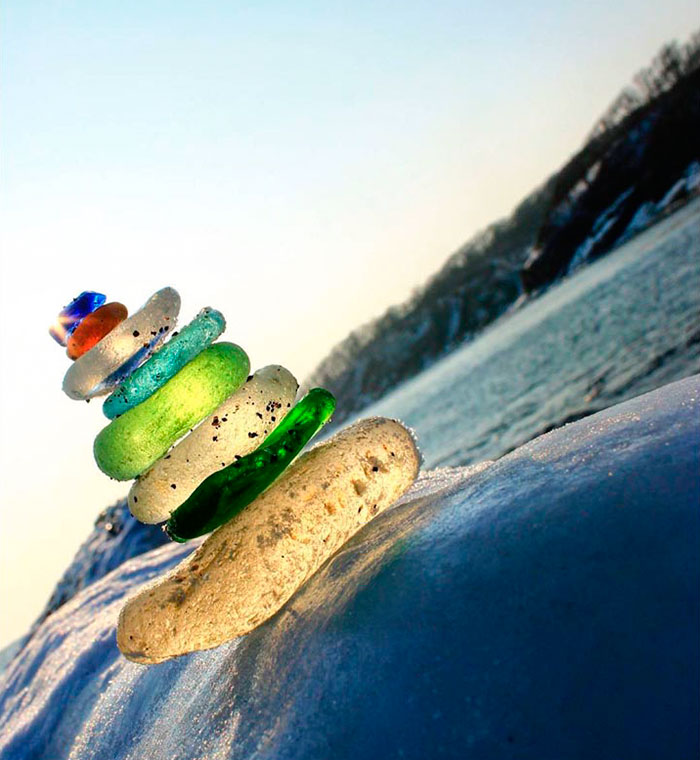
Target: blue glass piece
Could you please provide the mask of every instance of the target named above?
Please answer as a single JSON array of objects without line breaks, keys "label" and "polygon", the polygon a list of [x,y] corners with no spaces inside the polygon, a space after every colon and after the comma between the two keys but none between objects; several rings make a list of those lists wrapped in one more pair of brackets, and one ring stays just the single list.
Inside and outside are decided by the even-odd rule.
[{"label": "blue glass piece", "polygon": [[50,334],[61,346],[66,346],[68,338],[86,316],[106,303],[106,295],[92,291],[84,291],[60,311],[55,322],[49,329]]},{"label": "blue glass piece", "polygon": [[92,291],[84,291],[59,313],[59,316],[65,316],[82,318],[106,303],[106,295]]},{"label": "blue glass piece", "polygon": [[103,412],[107,418],[112,419],[124,413],[147,399],[176,374],[182,368],[213,342],[224,331],[226,324],[223,315],[217,310],[208,307],[201,310],[197,316],[168,342],[132,373],[103,403]]}]

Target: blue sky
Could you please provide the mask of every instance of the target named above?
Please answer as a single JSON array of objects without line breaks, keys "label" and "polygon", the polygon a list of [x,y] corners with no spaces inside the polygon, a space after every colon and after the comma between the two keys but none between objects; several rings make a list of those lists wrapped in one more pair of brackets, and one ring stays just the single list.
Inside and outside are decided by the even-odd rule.
[{"label": "blue sky", "polygon": [[[700,23],[697,2],[434,2],[135,2],[6,0],[0,12],[2,118],[0,307],[4,324],[23,327],[6,332],[2,381],[2,601],[13,613],[2,617],[1,643],[21,633],[37,612],[100,509],[127,489],[102,477],[91,460],[91,441],[104,423],[97,405],[75,405],[62,396],[60,384],[68,362],[45,333],[57,310],[81,289],[98,289],[134,310],[154,291],[169,283],[181,290],[185,322],[206,304],[224,311],[230,326],[225,336],[247,348],[254,367],[281,362],[302,378],[349,330],[403,299],[476,231],[505,214],[574,152],[608,103],[666,40],[685,39]],[[40,433],[25,421],[34,418],[39,399],[43,413]],[[19,575],[8,567],[35,567],[34,557],[43,557],[42,567]],[[43,483],[36,484],[35,462],[42,462]]]}]

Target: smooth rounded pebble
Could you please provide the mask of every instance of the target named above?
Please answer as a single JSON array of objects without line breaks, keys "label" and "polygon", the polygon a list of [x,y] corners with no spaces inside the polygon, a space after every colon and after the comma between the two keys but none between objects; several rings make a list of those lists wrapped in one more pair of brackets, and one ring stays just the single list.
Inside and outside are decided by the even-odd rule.
[{"label": "smooth rounded pebble", "polygon": [[383,418],[362,420],[300,456],[273,486],[229,522],[215,531],[197,550],[162,579],[148,585],[128,601],[120,613],[117,634],[118,647],[129,660],[144,664],[152,664],[193,651],[212,648],[249,632],[276,613],[303,582],[368,521],[395,502],[413,483],[421,463],[412,433],[399,422]]},{"label": "smooth rounded pebble", "polygon": [[248,506],[264,491],[272,485],[302,451],[323,425],[329,421],[336,407],[336,400],[330,392],[322,388],[313,388],[294,406],[279,425],[265,438],[257,449],[209,476],[178,509],[173,512],[165,527],[166,534],[175,541],[182,542],[208,534],[229,521]]},{"label": "smooth rounded pebble", "polygon": [[166,287],[155,293],[141,309],[120,323],[89,351],[74,362],[64,376],[63,390],[70,398],[84,400],[107,392],[123,378],[120,370],[135,354],[141,354],[143,360],[157,343],[175,328],[180,308],[180,296],[172,287]]},{"label": "smooth rounded pebble", "polygon": [[118,302],[111,302],[100,307],[84,317],[71,334],[67,341],[67,356],[75,361],[90,350],[120,323],[128,317],[127,307]]},{"label": "smooth rounded pebble", "polygon": [[243,349],[234,344],[221,342],[205,349],[173,378],[143,403],[113,421],[98,434],[94,444],[95,458],[100,469],[111,477],[120,480],[132,479],[148,468],[167,451],[169,447],[215,409],[221,402],[243,384],[249,371],[249,360]]},{"label": "smooth rounded pebble", "polygon": [[297,381],[289,371],[280,366],[272,365],[259,370],[237,391],[225,401],[206,419],[134,482],[128,496],[129,510],[139,521],[146,523],[157,523],[168,519],[173,511],[179,507],[208,476],[253,451],[259,443],[284,417],[293,403],[298,387]]},{"label": "smooth rounded pebble", "polygon": [[161,387],[183,367],[216,339],[225,329],[226,324],[223,315],[218,311],[206,306],[189,324],[184,327],[138,368],[106,399],[103,405],[103,412],[108,419],[113,419],[140,404]]}]

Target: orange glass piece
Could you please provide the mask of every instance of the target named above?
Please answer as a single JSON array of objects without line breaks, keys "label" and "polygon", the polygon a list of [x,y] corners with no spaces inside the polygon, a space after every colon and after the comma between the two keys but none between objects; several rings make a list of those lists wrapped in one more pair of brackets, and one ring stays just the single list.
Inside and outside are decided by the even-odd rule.
[{"label": "orange glass piece", "polygon": [[80,357],[92,348],[115,327],[128,316],[128,310],[122,303],[112,302],[102,306],[86,316],[84,318],[70,336],[67,343],[67,355],[74,360]]}]

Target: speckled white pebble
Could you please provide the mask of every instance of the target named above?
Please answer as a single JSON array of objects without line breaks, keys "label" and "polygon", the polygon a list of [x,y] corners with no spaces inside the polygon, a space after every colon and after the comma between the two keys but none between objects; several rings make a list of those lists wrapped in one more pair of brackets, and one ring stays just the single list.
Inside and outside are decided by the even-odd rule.
[{"label": "speckled white pebble", "polygon": [[138,520],[145,523],[157,523],[168,519],[171,513],[186,500],[202,481],[214,472],[232,463],[237,456],[243,456],[253,451],[286,414],[293,403],[299,385],[292,374],[282,366],[272,365],[259,370],[207,418],[135,481],[128,495],[129,509]]},{"label": "speckled white pebble", "polygon": [[[180,308],[180,296],[172,287],[166,287],[154,294],[141,309],[120,323],[93,347],[74,362],[64,376],[63,390],[72,399],[88,399],[108,392],[112,388],[104,382],[140,351],[147,355],[146,350],[154,350],[157,341],[172,333],[175,328]],[[120,381],[115,379],[114,386]]]},{"label": "speckled white pebble", "polygon": [[215,531],[196,551],[164,577],[147,586],[125,604],[118,621],[117,643],[125,657],[141,664],[152,664],[193,651],[212,648],[249,632],[275,614],[302,584],[365,523],[396,501],[412,484],[419,470],[420,459],[412,433],[399,422],[383,418],[371,418],[357,423],[299,457],[273,486],[229,522]]}]

